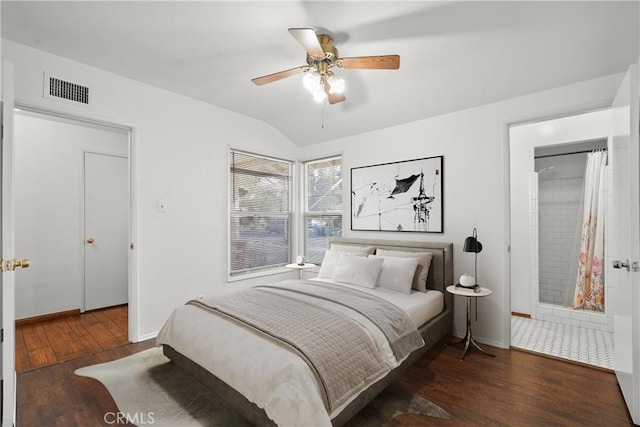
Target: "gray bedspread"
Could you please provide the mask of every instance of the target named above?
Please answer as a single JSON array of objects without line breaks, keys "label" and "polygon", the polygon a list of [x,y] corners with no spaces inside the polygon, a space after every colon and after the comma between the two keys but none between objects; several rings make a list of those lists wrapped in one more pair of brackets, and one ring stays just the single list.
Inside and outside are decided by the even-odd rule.
[{"label": "gray bedspread", "polygon": [[397,360],[400,361],[414,350],[422,346],[424,342],[414,323],[406,313],[396,305],[370,294],[342,286],[330,284],[325,282],[321,283],[310,281],[295,280],[282,282],[276,285],[261,286],[261,288],[272,288],[311,296],[344,306],[363,315],[371,321],[383,332],[389,343]]},{"label": "gray bedspread", "polygon": [[398,360],[424,344],[415,326],[406,313],[391,303],[365,293],[338,286],[302,281],[288,281],[274,285],[258,287],[219,297],[208,299],[192,300],[187,303],[225,316],[252,328],[285,345],[305,360],[318,380],[325,405],[329,413],[387,373],[390,369],[380,353],[370,333],[347,311],[352,310],[368,319],[380,329],[388,339],[395,356]]}]

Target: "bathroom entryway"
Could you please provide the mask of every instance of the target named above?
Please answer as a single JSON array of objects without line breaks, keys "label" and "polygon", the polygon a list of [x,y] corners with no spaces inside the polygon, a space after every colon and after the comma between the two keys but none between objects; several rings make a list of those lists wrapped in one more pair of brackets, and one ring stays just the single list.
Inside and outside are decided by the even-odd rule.
[{"label": "bathroom entryway", "polygon": [[[596,256],[582,246],[594,245],[588,240],[593,233],[584,233],[590,230],[591,198],[586,204],[586,188],[592,189],[591,174],[587,180],[588,159],[601,152],[605,157],[610,129],[610,111],[605,110],[542,122],[511,127],[510,140],[512,171],[511,178],[511,289],[512,293],[511,346],[606,369],[613,369],[613,320],[608,310],[607,289],[601,288],[600,305],[588,310],[575,303],[583,288],[585,279],[607,285],[602,253]],[[604,195],[597,206],[604,210],[607,188],[602,184]],[[601,214],[598,218],[600,228],[605,224],[606,215]],[[602,169],[600,176],[604,179],[608,169]],[[584,273],[586,264],[594,269]],[[602,235],[597,243],[602,247]]]}]

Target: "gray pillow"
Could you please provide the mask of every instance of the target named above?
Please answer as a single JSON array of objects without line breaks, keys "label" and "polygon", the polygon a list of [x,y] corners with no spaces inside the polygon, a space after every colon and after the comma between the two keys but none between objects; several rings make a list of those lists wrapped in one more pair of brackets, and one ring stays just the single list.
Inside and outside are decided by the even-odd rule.
[{"label": "gray pillow", "polygon": [[433,254],[429,252],[420,252],[398,251],[393,250],[377,249],[376,251],[376,255],[386,257],[418,258],[419,260],[414,277],[412,285],[412,289],[418,290],[422,292],[427,292],[426,283]]}]

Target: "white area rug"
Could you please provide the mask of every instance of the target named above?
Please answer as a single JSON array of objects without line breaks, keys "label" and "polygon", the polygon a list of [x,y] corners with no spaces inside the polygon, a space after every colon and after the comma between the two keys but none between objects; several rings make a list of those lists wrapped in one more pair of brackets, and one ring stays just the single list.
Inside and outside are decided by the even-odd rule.
[{"label": "white area rug", "polygon": [[74,374],[96,379],[106,387],[113,398],[120,412],[132,420],[136,417],[138,425],[148,424],[161,427],[190,426],[251,426],[245,420],[228,410],[220,400],[192,377],[176,368],[162,353],[162,349],[158,347],[143,351],[119,360],[77,369]]},{"label": "white area rug", "polygon": [[[185,426],[251,426],[248,422],[228,409],[223,402],[191,376],[173,365],[162,353],[161,348],[152,348],[116,361],[81,368],[75,371],[76,375],[93,378],[105,385],[119,409],[119,417],[125,417],[134,424],[168,427]],[[440,407],[416,395],[396,383],[390,386],[359,414],[346,425],[353,427],[358,426],[384,426],[396,416],[406,413],[416,413],[444,419],[451,419],[450,415]],[[107,414],[106,417],[115,418],[118,414]]]}]

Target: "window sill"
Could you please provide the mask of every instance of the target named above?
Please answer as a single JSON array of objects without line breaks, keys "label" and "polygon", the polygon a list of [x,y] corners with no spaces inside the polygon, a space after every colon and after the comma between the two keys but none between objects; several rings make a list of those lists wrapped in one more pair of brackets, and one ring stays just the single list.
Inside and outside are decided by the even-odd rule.
[{"label": "window sill", "polygon": [[248,273],[240,275],[232,276],[228,276],[227,280],[229,283],[234,282],[242,281],[250,279],[258,278],[289,273],[293,273],[293,270],[285,267],[277,267],[277,268],[266,270],[264,270],[257,272]]},{"label": "window sill", "polygon": [[[249,273],[237,276],[228,276],[227,282],[230,283],[272,276],[285,274],[294,275],[295,278],[298,278],[299,274],[298,270],[284,267],[278,267],[273,269],[261,271],[259,272]],[[306,269],[304,274],[309,273],[318,273],[320,268],[319,264],[318,266],[312,268]]]}]

